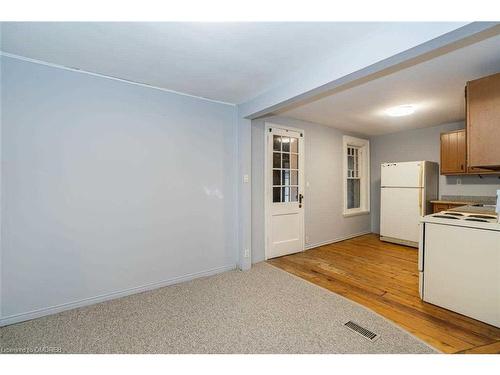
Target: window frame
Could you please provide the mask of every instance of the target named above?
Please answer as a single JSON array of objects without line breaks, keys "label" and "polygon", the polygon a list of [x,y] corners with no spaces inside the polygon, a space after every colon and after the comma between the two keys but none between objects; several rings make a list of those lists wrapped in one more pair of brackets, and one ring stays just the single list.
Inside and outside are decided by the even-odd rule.
[{"label": "window frame", "polygon": [[[299,163],[300,155],[299,148],[300,138],[296,138],[288,135],[284,135],[272,134],[272,144],[273,146],[272,150],[271,171],[272,175],[271,180],[272,184],[271,188],[272,204],[291,203],[295,203],[299,202],[300,186],[299,176],[300,172]],[[285,138],[290,139],[296,139],[296,151],[293,151],[291,142],[288,147],[288,151],[285,151],[283,147],[284,144],[282,140]],[[276,151],[274,140],[275,136],[280,138],[280,149]],[[279,189],[280,195],[280,201],[274,201],[274,193],[275,189]],[[280,163],[278,168],[274,164],[276,154],[280,155]],[[279,173],[279,184],[275,184],[274,174],[277,170]],[[288,167],[284,167],[284,155],[288,155]],[[285,190],[288,192],[288,199],[283,200]],[[289,174],[287,183],[285,179],[285,173],[287,170]],[[293,191],[296,190],[295,199],[293,201]],[[295,173],[295,185],[293,182],[294,178],[293,177]],[[295,164],[293,161],[295,156]]]},{"label": "window frame", "polygon": [[[343,217],[370,214],[370,157],[369,140],[348,136],[343,136]],[[360,207],[356,208],[348,208],[348,156],[347,158],[348,147],[353,147],[358,148],[358,171],[360,182]]]}]

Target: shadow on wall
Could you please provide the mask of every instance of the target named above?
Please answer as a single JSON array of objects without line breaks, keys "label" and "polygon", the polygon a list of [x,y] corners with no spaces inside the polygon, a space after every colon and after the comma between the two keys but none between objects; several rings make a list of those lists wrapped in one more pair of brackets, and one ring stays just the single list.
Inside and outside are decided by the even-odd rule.
[{"label": "shadow on wall", "polygon": [[500,185],[500,176],[494,175],[496,176],[488,175],[472,175],[468,176],[446,176],[446,184],[449,185]]}]

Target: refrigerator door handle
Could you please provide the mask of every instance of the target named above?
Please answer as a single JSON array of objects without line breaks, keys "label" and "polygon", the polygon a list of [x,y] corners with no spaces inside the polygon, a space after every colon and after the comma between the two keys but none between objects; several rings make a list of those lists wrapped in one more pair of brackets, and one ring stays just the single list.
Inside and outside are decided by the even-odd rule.
[{"label": "refrigerator door handle", "polygon": [[424,216],[423,207],[423,199],[422,195],[424,194],[424,190],[425,189],[421,188],[419,194],[419,208],[420,216]]},{"label": "refrigerator door handle", "polygon": [[424,163],[420,164],[419,168],[418,185],[420,187],[424,186],[422,185],[423,177],[423,164]]},{"label": "refrigerator door handle", "polygon": [[420,193],[419,194],[419,208],[420,216],[424,216],[423,203],[423,196],[425,189],[424,190],[422,183],[424,170],[423,172],[423,162],[420,166],[419,173],[419,186],[421,189]]}]

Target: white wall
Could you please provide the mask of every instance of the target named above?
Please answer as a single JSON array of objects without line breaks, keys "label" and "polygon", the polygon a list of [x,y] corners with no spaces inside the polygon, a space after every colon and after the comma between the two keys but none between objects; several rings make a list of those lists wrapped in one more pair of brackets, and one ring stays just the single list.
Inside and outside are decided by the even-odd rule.
[{"label": "white wall", "polygon": [[370,214],[345,218],[343,216],[342,143],[342,137],[345,133],[330,127],[303,121],[279,117],[271,117],[252,121],[252,263],[264,260],[264,162],[265,134],[264,124],[266,121],[276,124],[303,129],[305,133],[305,177],[310,186],[305,188],[305,224],[306,248],[338,240],[343,238],[370,231]]},{"label": "white wall", "polygon": [[[371,142],[371,199],[372,221],[372,231],[378,234],[380,223],[380,164],[387,162],[398,162],[424,160],[440,162],[440,134],[452,130],[463,129],[465,125],[463,121],[427,128],[419,129],[372,137]],[[500,188],[500,180],[498,176],[463,176],[439,176],[439,195],[496,196],[496,190]],[[462,183],[457,184],[458,180]]]},{"label": "white wall", "polygon": [[237,144],[235,107],[95,76],[2,57],[2,162],[1,315],[3,323],[34,317],[29,312],[47,313],[51,307],[74,303],[87,303],[119,294],[233,268],[237,260]]}]

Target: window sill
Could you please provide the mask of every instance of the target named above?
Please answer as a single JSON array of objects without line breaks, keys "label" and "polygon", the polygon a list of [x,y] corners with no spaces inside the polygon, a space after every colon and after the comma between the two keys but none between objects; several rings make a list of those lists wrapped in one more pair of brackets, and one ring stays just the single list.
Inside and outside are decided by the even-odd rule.
[{"label": "window sill", "polygon": [[370,210],[363,210],[361,211],[348,211],[343,213],[343,217],[350,217],[355,216],[366,215],[370,214]]}]

